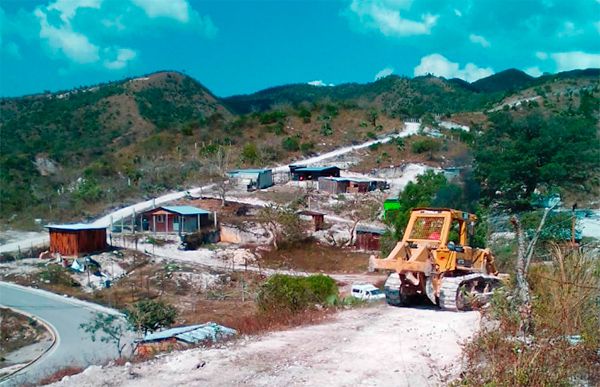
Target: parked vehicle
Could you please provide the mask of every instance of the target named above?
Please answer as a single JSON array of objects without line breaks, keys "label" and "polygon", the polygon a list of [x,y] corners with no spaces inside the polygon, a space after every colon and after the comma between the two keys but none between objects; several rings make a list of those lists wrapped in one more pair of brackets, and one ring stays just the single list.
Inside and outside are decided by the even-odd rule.
[{"label": "parked vehicle", "polygon": [[374,301],[381,300],[385,298],[385,294],[378,288],[371,284],[356,284],[352,285],[351,296],[362,300],[369,301]]}]

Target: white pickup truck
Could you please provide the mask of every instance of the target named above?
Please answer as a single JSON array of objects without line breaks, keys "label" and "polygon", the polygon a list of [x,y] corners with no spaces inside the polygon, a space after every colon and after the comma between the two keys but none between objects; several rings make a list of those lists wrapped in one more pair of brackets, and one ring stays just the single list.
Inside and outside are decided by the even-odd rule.
[{"label": "white pickup truck", "polygon": [[371,284],[356,284],[352,285],[351,292],[351,296],[362,300],[369,301],[376,301],[381,300],[385,298],[385,294],[378,288]]}]

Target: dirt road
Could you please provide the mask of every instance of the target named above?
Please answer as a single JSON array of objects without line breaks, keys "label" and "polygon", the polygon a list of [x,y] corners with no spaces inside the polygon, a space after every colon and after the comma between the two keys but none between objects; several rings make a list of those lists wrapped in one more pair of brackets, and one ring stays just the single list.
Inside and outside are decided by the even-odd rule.
[{"label": "dirt road", "polygon": [[479,326],[479,312],[460,313],[446,312],[433,309],[397,308],[384,305],[370,307],[341,312],[328,322],[269,334],[261,337],[241,338],[220,348],[196,349],[170,354],[150,362],[127,366],[102,368],[95,366],[56,385],[63,386],[182,386],[199,385],[222,386],[244,385],[257,386],[296,386],[315,385],[338,386],[433,386],[444,385],[459,373],[461,361],[461,343],[470,337]]}]

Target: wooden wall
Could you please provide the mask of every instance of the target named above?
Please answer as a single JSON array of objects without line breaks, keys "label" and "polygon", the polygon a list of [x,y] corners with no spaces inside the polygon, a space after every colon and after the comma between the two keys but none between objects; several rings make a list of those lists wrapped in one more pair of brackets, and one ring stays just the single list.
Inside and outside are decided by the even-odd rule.
[{"label": "wooden wall", "polygon": [[50,239],[50,253],[58,253],[64,256],[79,256],[90,253],[103,251],[107,248],[106,235],[106,229],[80,230],[71,230],[49,229]]}]

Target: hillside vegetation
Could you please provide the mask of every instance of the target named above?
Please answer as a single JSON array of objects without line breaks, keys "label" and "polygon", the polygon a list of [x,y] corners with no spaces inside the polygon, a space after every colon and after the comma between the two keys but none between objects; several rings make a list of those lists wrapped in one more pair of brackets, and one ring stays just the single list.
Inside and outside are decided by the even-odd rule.
[{"label": "hillside vegetation", "polygon": [[[115,203],[126,203],[137,198],[208,181],[213,178],[209,160],[220,146],[233,148],[231,167],[257,167],[289,161],[349,144],[355,144],[401,129],[403,119],[420,119],[428,125],[436,126],[436,118],[453,119],[482,132],[460,140],[462,163],[475,155],[483,191],[491,200],[497,191],[507,190],[493,171],[485,171],[485,155],[498,154],[498,147],[504,147],[501,138],[543,138],[533,152],[531,161],[542,176],[556,176],[552,179],[538,180],[525,188],[527,196],[540,182],[552,187],[583,190],[589,198],[597,192],[598,157],[593,148],[598,142],[598,119],[599,71],[592,69],[544,76],[533,80],[515,70],[506,71],[473,83],[427,76],[413,78],[390,76],[369,84],[347,84],[331,87],[300,85],[279,86],[248,95],[218,98],[194,79],[176,72],[160,72],[137,78],[67,91],[0,100],[0,129],[2,133],[0,159],[0,218],[5,225],[26,226],[36,217],[55,221],[76,220],[97,215]],[[404,158],[412,149],[420,150],[425,143],[443,142],[424,153],[414,151],[416,161],[426,155],[429,161],[442,160],[435,152],[454,152],[458,145],[442,140],[407,139],[408,148],[393,150],[382,147],[369,150],[375,159],[388,162],[395,151]],[[535,120],[538,116],[538,135],[521,137],[521,130]],[[507,163],[519,158],[522,150],[516,149],[502,160]],[[573,172],[569,165],[576,159],[579,165]],[[502,122],[494,111],[505,114]],[[546,156],[537,156],[543,147]],[[576,156],[583,148],[585,157]]]}]

